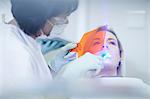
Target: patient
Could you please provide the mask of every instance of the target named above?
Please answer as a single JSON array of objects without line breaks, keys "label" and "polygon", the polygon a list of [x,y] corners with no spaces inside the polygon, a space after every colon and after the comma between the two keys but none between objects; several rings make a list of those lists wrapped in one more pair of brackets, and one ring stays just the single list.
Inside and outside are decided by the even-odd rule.
[{"label": "patient", "polygon": [[[98,39],[97,37],[93,42],[92,41],[93,45],[90,49],[90,50],[95,48],[100,45],[101,47],[101,49],[95,53],[97,55],[103,58],[100,59],[102,59],[102,63],[103,69],[99,70],[96,74],[92,75],[98,77],[103,77],[120,76],[124,76],[125,68],[123,65],[123,49],[121,44],[117,36],[114,31],[110,30],[107,26],[102,26],[104,27],[100,27],[97,31],[104,31],[101,33],[104,33],[104,39],[102,45],[99,41],[98,43]],[[100,39],[101,39],[103,38],[98,38]]]},{"label": "patient", "polygon": [[102,62],[102,64],[101,64],[103,68],[99,70],[89,70],[86,75],[89,77],[105,77],[120,76],[124,76],[124,69],[125,71],[123,64],[123,49],[121,44],[117,36],[114,31],[113,31],[106,26],[102,26],[92,31],[85,33],[82,38],[80,42],[76,48],[71,51],[73,52],[77,52],[78,56],[79,57],[83,55],[87,52],[89,52],[95,55],[100,57],[100,59]]},{"label": "patient", "polygon": [[[82,73],[85,75],[83,77],[93,78],[98,77],[120,77],[124,76],[124,69],[125,71],[123,64],[123,51],[122,46],[117,36],[114,31],[113,31],[106,26],[102,26],[84,34],[82,38],[78,44],[78,46],[74,49],[71,50],[71,52],[76,52],[78,57],[80,57],[86,53],[88,52],[93,54],[99,57],[99,58],[101,62],[100,66],[101,68],[99,70],[95,69],[87,71],[88,72]],[[58,75],[56,74],[58,73],[54,73],[54,76]],[[63,66],[64,65],[60,66],[63,67]],[[59,73],[60,75],[62,74],[60,73]]]}]

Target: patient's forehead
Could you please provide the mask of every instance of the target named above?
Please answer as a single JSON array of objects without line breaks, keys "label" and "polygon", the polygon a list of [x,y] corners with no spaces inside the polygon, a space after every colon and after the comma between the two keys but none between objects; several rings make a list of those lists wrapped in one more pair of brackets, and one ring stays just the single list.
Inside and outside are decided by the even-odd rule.
[{"label": "patient's forehead", "polygon": [[112,37],[113,40],[117,40],[116,36],[110,32],[106,31],[105,35],[105,39],[110,39],[110,41]]}]

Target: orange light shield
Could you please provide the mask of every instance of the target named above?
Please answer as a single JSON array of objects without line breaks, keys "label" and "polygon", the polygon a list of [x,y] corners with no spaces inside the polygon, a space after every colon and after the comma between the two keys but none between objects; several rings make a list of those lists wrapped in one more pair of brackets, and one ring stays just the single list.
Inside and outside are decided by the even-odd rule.
[{"label": "orange light shield", "polygon": [[95,55],[96,55],[96,53],[100,52],[102,49],[103,44],[104,46],[105,33],[107,32],[103,31],[99,31],[99,28],[95,29],[95,30],[85,33],[80,41],[77,45],[78,46],[70,51],[73,52],[77,52],[78,56],[79,57],[83,55],[87,52],[89,52]]}]

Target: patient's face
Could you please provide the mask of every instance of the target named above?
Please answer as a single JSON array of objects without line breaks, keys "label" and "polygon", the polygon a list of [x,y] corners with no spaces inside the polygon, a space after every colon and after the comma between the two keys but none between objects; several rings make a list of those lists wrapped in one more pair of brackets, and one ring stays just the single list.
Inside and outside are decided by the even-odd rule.
[{"label": "patient's face", "polygon": [[102,53],[109,53],[108,58],[104,59],[103,58],[103,63],[102,63],[104,67],[101,72],[101,75],[106,76],[115,76],[117,72],[117,67],[119,63],[120,59],[120,54],[117,38],[114,36],[115,35],[109,32],[106,32],[104,42],[102,49],[99,53],[96,53],[102,55]]},{"label": "patient's face", "polygon": [[[109,33],[111,32],[106,32],[105,37],[104,44],[102,48],[102,51],[101,52],[105,51],[109,53],[110,53],[110,59],[108,59],[108,63],[109,63],[110,60],[110,64],[107,65],[111,65],[111,67],[116,67],[118,64],[120,60],[120,52],[117,39],[114,35],[115,34]],[[107,58],[106,61],[107,63]]]},{"label": "patient's face", "polygon": [[[95,76],[117,76],[117,68],[121,58],[120,57],[120,50],[119,48],[117,39],[114,34],[113,34],[109,32],[105,32],[105,34],[103,38],[100,39],[104,39],[103,42],[99,41],[99,43],[96,43],[99,44],[100,48],[100,50],[97,49],[97,52],[94,54],[96,55],[100,57],[101,57],[102,60],[102,65],[105,67],[97,74],[92,75]],[[93,45],[91,49],[95,49],[96,48],[96,44],[94,48],[94,46]],[[107,57],[102,57],[105,54],[107,54]]]}]

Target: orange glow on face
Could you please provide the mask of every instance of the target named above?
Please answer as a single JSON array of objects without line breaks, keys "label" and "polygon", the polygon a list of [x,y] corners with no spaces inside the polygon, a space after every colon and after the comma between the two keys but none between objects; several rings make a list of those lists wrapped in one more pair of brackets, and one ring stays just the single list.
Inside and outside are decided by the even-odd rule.
[{"label": "orange glow on face", "polygon": [[78,44],[78,46],[74,49],[70,51],[77,52],[78,53],[78,57],[82,56],[83,55],[87,52],[89,52],[93,54],[95,54],[101,51],[102,49],[103,44],[104,46],[105,32],[106,31],[98,31],[98,29],[95,29],[95,30],[88,32],[84,34],[81,40]]}]

